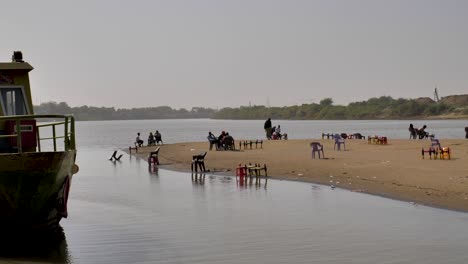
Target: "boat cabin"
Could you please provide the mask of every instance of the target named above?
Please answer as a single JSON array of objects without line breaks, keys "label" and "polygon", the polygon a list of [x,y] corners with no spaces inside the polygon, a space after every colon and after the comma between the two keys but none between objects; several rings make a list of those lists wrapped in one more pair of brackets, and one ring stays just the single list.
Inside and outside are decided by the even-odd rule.
[{"label": "boat cabin", "polygon": [[[28,115],[34,115],[32,100],[28,73],[34,68],[28,63],[23,61],[22,52],[14,52],[11,62],[0,62],[0,117]],[[34,118],[20,121],[21,131],[21,150],[27,152],[32,152],[36,151],[37,142],[36,135],[36,122]],[[0,137],[0,153],[6,153],[17,152],[17,137]],[[11,135],[16,133],[17,124],[15,120],[0,120],[0,135]]]}]

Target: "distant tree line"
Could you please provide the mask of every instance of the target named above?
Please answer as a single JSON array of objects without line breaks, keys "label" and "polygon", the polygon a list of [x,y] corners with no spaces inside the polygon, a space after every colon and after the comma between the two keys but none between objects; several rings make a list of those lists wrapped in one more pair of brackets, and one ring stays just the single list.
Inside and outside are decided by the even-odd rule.
[{"label": "distant tree line", "polygon": [[147,107],[143,108],[121,109],[116,109],[113,107],[95,107],[89,106],[71,107],[65,102],[47,102],[33,107],[36,114],[73,114],[76,120],[128,120],[151,119],[176,119],[199,118],[208,118],[212,117],[215,110],[209,108],[197,107],[193,107],[190,111],[183,108],[181,109],[173,109],[169,106]]},{"label": "distant tree line", "polygon": [[377,98],[372,98],[366,101],[358,102],[353,102],[346,106],[338,105],[333,105],[333,100],[330,98],[325,98],[318,103],[304,104],[297,106],[273,107],[258,106],[233,108],[224,108],[219,111],[214,113],[213,118],[220,119],[264,119],[268,117],[276,119],[317,120],[336,120],[377,119],[404,119],[423,118],[444,115],[468,115],[468,105],[455,105],[441,101],[442,102],[434,102],[431,98],[408,99],[394,99],[388,96],[384,96]]},{"label": "distant tree line", "polygon": [[346,106],[340,105],[334,105],[331,98],[322,99],[319,103],[305,104],[294,106],[276,107],[254,106],[242,106],[238,108],[223,108],[218,111],[210,108],[194,107],[190,110],[183,109],[174,109],[168,106],[125,109],[116,109],[112,107],[93,107],[89,106],[71,107],[65,102],[47,102],[34,107],[36,114],[73,114],[77,120],[126,120],[149,119],[173,119],[196,118],[231,119],[247,119],[256,120],[270,117],[275,119],[316,120],[377,119],[421,119],[439,116],[468,116],[468,95],[461,95],[456,98],[460,103],[453,103],[453,98],[443,99],[438,103],[429,98],[407,99],[401,98],[397,99],[387,96],[372,98],[366,101],[356,102],[351,103]]}]

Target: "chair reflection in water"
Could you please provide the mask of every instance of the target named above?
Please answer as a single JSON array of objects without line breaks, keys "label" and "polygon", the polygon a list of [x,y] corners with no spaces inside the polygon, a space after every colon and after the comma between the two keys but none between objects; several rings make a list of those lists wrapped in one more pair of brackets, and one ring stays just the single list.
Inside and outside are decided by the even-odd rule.
[{"label": "chair reflection in water", "polygon": [[192,182],[195,184],[203,185],[205,182],[205,175],[206,177],[205,173],[202,173],[198,174],[198,172],[193,173],[192,171],[191,179],[192,177]]},{"label": "chair reflection in water", "polygon": [[[243,167],[240,163],[236,169],[236,181],[238,186],[252,186],[253,182],[253,178],[255,177],[255,186],[260,188],[261,184],[261,178],[264,178],[264,188],[266,188],[268,179],[267,167],[265,163],[262,167],[261,165],[256,163],[254,164],[249,163],[249,165],[244,165]],[[261,175],[262,170],[264,172],[264,176]]]},{"label": "chair reflection in water", "polygon": [[[324,155],[323,145],[321,143],[317,142],[314,142],[310,143],[310,145],[312,148],[312,158],[315,159],[315,153],[318,153],[319,160],[321,158],[325,158]],[[322,153],[322,156],[319,154]]]}]

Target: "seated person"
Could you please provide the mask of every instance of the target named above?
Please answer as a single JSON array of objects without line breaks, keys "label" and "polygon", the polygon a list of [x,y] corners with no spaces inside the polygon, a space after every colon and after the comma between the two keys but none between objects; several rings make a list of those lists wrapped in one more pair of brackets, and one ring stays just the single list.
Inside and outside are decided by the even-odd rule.
[{"label": "seated person", "polygon": [[208,140],[210,144],[209,150],[212,150],[212,146],[214,145],[216,146],[216,150],[220,149],[219,148],[219,141],[214,134],[213,135],[211,131],[210,131],[207,137]]},{"label": "seated person", "polygon": [[410,139],[416,139],[417,134],[416,130],[417,131],[413,126],[413,124],[410,124],[409,128],[408,129],[410,133]]},{"label": "seated person", "polygon": [[222,143],[223,140],[226,134],[225,131],[221,131],[223,132],[218,136],[218,142],[221,143]]},{"label": "seated person", "polygon": [[234,150],[235,148],[235,143],[233,137],[228,134],[230,133],[226,133],[225,136],[222,141],[222,144],[225,150]]},{"label": "seated person", "polygon": [[155,145],[155,140],[152,132],[150,132],[148,139],[148,143],[149,147],[151,145]]},{"label": "seated person", "polygon": [[157,130],[156,129],[155,136],[155,140],[156,144],[161,144],[161,145],[163,144],[162,137],[161,133]]},{"label": "seated person", "polygon": [[365,139],[365,135],[364,137],[361,133],[354,133],[353,136],[355,139]]},{"label": "seated person", "polygon": [[281,134],[278,133],[278,128],[275,126],[272,127],[271,138],[273,140],[277,140],[281,139]]},{"label": "seated person", "polygon": [[417,133],[419,137],[419,139],[427,138],[429,135],[429,133],[424,130],[428,127],[425,124],[423,127],[417,130]]},{"label": "seated person", "polygon": [[142,147],[144,142],[144,141],[140,139],[140,134],[138,131],[136,139],[135,144],[139,146],[137,147]]},{"label": "seated person", "polygon": [[280,138],[277,132],[273,132],[271,138],[272,140],[276,140],[280,139]]},{"label": "seated person", "polygon": [[281,128],[279,124],[278,126],[275,130],[275,132],[276,132],[278,137],[280,138],[278,139],[282,139]]}]

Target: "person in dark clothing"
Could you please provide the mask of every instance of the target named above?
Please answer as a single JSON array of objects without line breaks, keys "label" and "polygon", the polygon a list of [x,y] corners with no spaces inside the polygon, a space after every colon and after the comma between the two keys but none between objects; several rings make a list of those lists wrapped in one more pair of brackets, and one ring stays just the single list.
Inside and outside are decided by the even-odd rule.
[{"label": "person in dark clothing", "polygon": [[155,138],[155,143],[159,145],[160,144],[162,145],[163,144],[162,137],[161,133],[157,130],[156,131],[154,136]]},{"label": "person in dark clothing", "polygon": [[419,139],[423,139],[428,137],[429,135],[429,133],[424,130],[428,127],[425,124],[424,126],[418,129],[417,132]]},{"label": "person in dark clothing", "polygon": [[154,144],[156,143],[152,132],[150,132],[148,139],[148,146],[152,145],[156,145]]},{"label": "person in dark clothing", "polygon": [[468,139],[468,127],[465,127],[465,131],[466,133],[465,138]]},{"label": "person in dark clothing", "polygon": [[355,139],[365,139],[365,135],[364,137],[361,133],[354,133],[353,136]]},{"label": "person in dark clothing", "polygon": [[264,127],[266,134],[267,139],[270,140],[272,135],[272,127],[271,118],[268,118],[265,123],[264,126]]},{"label": "person in dark clothing", "polygon": [[222,131],[220,135],[218,137],[218,148],[221,149],[225,146],[222,145],[224,137],[226,136],[226,132],[224,131]]},{"label": "person in dark clothing", "polygon": [[225,137],[223,139],[222,144],[225,150],[235,150],[235,142],[232,136],[227,132],[226,131]]},{"label": "person in dark clothing", "polygon": [[413,125],[414,124],[410,124],[409,129],[410,135],[410,139],[416,139],[417,135],[416,132],[416,130]]}]

